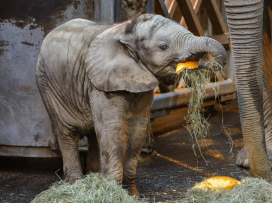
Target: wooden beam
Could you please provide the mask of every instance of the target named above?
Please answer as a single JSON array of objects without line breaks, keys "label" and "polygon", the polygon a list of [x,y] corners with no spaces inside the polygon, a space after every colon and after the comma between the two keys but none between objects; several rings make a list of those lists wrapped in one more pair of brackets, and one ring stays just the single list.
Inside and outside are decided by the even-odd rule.
[{"label": "wooden beam", "polygon": [[193,8],[192,4],[190,0],[176,0],[181,11],[183,16],[184,16],[185,20],[189,30],[195,35],[200,36],[204,36],[202,28],[195,12]]},{"label": "wooden beam", "polygon": [[206,10],[207,14],[208,15],[211,22],[212,23],[215,34],[219,35],[222,34],[227,33],[228,31],[224,22],[221,15],[220,11],[216,2],[216,0],[203,0],[203,4]]},{"label": "wooden beam", "polygon": [[165,0],[164,2],[169,12],[169,8],[174,0]]},{"label": "wooden beam", "polygon": [[176,0],[173,0],[168,10],[171,18],[172,18],[175,12],[178,5],[177,4]]},{"label": "wooden beam", "polygon": [[[192,0],[192,4],[194,5],[193,8],[196,14],[198,13],[202,2],[202,0]],[[180,24],[185,27],[187,26],[185,20],[183,16],[180,21]]]},{"label": "wooden beam", "polygon": [[167,18],[170,18],[170,16],[167,9],[165,4],[163,0],[157,0],[162,11],[164,16]]},{"label": "wooden beam", "polygon": [[223,45],[228,45],[230,42],[230,38],[229,33],[226,33],[224,34],[211,36],[211,38],[215,39],[216,40],[222,44]]},{"label": "wooden beam", "polygon": [[194,7],[193,7],[195,11],[196,15],[198,13],[202,2],[202,0],[195,0]]}]

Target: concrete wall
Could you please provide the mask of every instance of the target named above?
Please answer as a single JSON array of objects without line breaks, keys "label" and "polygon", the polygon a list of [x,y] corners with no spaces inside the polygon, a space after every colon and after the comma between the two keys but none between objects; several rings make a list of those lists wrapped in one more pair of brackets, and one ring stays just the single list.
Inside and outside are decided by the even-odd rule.
[{"label": "concrete wall", "polygon": [[35,67],[41,44],[45,36],[53,29],[57,26],[71,19],[78,18],[82,18],[92,20],[97,20],[99,16],[96,11],[98,5],[96,0],[47,0],[43,1],[31,0],[1,0],[0,3],[0,145],[27,146],[34,146],[41,147],[48,146],[51,124],[37,88],[35,77]]}]

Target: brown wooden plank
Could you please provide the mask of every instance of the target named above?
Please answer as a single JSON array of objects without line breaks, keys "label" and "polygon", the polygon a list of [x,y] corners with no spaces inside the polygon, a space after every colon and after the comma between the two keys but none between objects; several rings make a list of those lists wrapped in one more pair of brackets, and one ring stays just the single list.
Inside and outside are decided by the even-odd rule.
[{"label": "brown wooden plank", "polygon": [[200,36],[204,36],[202,28],[195,12],[193,8],[192,4],[190,0],[176,0],[181,11],[184,17],[189,30],[195,35]]},{"label": "brown wooden plank", "polygon": [[172,3],[169,8],[169,13],[171,18],[172,18],[177,8],[177,6],[178,6],[176,1],[174,0],[172,2]]},{"label": "brown wooden plank", "polygon": [[[196,15],[198,13],[202,2],[202,0],[192,0],[192,5],[195,5],[193,7],[195,11]],[[182,17],[180,23],[182,26],[187,27],[184,17]]]},{"label": "brown wooden plank", "polygon": [[169,18],[170,18],[170,16],[167,9],[165,4],[163,0],[157,0],[161,9],[163,13],[164,17]]},{"label": "brown wooden plank", "polygon": [[206,9],[207,15],[208,15],[211,22],[212,23],[215,34],[218,34],[216,35],[227,33],[228,31],[224,22],[221,15],[220,11],[216,2],[216,0],[203,0],[203,4],[205,9]]},{"label": "brown wooden plank", "polygon": [[174,0],[165,0],[164,2],[168,10],[169,10],[169,8]]},{"label": "brown wooden plank", "polygon": [[210,37],[216,40],[222,44],[223,45],[228,45],[230,42],[230,38],[229,33],[225,33],[227,34],[215,35]]},{"label": "brown wooden plank", "polygon": [[202,0],[195,0],[194,6],[193,7],[195,11],[196,15],[199,11],[200,7],[202,3]]}]

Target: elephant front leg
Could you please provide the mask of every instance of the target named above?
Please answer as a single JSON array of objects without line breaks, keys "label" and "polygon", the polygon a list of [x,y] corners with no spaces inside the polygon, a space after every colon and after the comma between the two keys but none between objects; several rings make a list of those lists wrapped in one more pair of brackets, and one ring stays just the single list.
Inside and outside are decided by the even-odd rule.
[{"label": "elephant front leg", "polygon": [[150,127],[149,125],[149,121],[150,120],[145,117],[144,118],[140,118],[135,120],[131,125],[128,125],[132,128],[128,131],[130,132],[128,139],[128,144],[124,165],[124,172],[123,183],[124,187],[126,187],[131,195],[139,196],[140,195],[136,186],[135,183],[136,170],[138,158],[140,155],[141,150],[144,143],[149,132],[150,131],[146,129]]},{"label": "elephant front leg", "polygon": [[[127,125],[125,121],[115,118],[119,116],[117,116],[113,119],[109,119],[103,120],[103,124],[100,129],[96,128],[96,131],[99,142],[100,154],[100,171],[102,175],[106,178],[110,180],[116,180],[120,184],[122,184],[123,174],[123,164],[125,156],[126,149]],[[109,118],[113,118],[110,115]]]}]

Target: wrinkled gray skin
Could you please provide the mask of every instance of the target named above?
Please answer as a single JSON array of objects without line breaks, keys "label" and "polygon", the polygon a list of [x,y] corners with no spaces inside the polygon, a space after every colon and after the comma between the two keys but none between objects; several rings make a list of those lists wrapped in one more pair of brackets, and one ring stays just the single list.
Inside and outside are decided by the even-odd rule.
[{"label": "wrinkled gray skin", "polygon": [[48,34],[42,45],[37,65],[36,76],[39,89],[45,105],[55,128],[60,148],[63,158],[65,180],[72,182],[82,177],[82,171],[79,159],[78,140],[87,135],[89,143],[88,163],[88,169],[93,172],[100,171],[107,179],[115,179],[121,184],[126,185],[131,195],[139,195],[138,191],[135,185],[135,179],[137,159],[148,133],[151,101],[152,97],[152,91],[158,84],[157,78],[164,77],[176,77],[176,65],[180,62],[188,60],[200,60],[204,54],[209,53],[214,56],[215,60],[223,66],[226,62],[226,53],[221,44],[212,39],[204,37],[196,37],[190,32],[175,22],[158,15],[144,14],[118,25],[98,25],[93,22],[81,19],[72,20],[58,27]]},{"label": "wrinkled gray skin", "polygon": [[239,105],[241,123],[244,139],[245,148],[240,151],[237,157],[236,164],[245,167],[250,167],[251,176],[260,177],[270,181],[271,179],[270,175],[271,165],[268,158],[272,159],[272,93],[272,84],[271,80],[272,72],[272,58],[271,38],[270,25],[268,13],[268,6],[272,8],[271,3],[268,5],[269,1],[265,1],[265,7],[263,0],[225,0],[227,14],[231,40],[232,49],[234,57],[234,66],[236,74],[236,81]]}]

